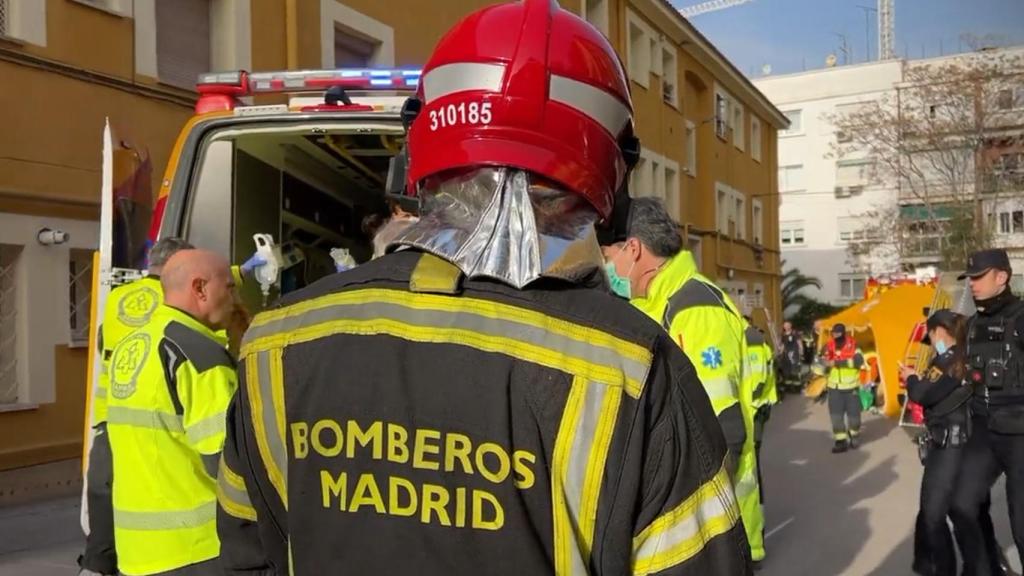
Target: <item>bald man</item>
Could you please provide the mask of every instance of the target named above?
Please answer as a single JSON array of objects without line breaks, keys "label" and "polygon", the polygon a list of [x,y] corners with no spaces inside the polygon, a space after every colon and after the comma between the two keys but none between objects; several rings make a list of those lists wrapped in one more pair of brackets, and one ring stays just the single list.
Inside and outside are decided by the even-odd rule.
[{"label": "bald man", "polygon": [[225,436],[225,413],[237,387],[235,362],[226,348],[226,338],[217,332],[231,328],[237,306],[233,277],[226,259],[205,250],[181,250],[164,265],[161,282],[165,298],[147,325],[131,333],[115,349],[111,360],[108,425],[114,468],[113,500],[115,540],[120,572],[129,576],[157,575],[196,576],[223,574],[218,561],[220,546],[216,531],[216,474]]}]

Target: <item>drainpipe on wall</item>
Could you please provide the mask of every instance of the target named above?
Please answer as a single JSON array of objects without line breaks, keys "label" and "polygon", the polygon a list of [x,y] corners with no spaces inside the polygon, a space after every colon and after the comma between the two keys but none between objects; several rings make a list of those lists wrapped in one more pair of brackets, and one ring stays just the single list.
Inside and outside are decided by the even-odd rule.
[{"label": "drainpipe on wall", "polygon": [[295,70],[299,69],[298,60],[298,27],[297,0],[285,0],[286,49],[286,66],[288,70]]}]

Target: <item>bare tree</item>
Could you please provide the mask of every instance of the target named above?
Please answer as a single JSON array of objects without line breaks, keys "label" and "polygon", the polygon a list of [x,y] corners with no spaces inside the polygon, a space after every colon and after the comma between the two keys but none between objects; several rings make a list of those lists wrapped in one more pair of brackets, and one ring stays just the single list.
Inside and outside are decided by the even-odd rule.
[{"label": "bare tree", "polygon": [[903,80],[894,91],[874,100],[829,116],[838,133],[832,152],[835,158],[870,160],[869,181],[897,191],[895,199],[866,218],[865,231],[858,242],[851,242],[851,256],[882,249],[895,252],[903,264],[912,256],[931,253],[941,256],[941,264],[948,268],[962,265],[971,251],[991,245],[994,222],[991,210],[1007,195],[1020,194],[1022,181],[1003,164],[1001,152],[1020,149],[1024,140],[1024,50],[989,50],[942,59],[904,63]]}]

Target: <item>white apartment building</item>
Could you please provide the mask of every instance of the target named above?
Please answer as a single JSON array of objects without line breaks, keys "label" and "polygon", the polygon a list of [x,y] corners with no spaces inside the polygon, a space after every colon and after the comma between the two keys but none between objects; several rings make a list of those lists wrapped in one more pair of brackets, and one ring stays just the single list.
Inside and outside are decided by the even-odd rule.
[{"label": "white apartment building", "polygon": [[796,268],[821,280],[822,290],[809,289],[804,292],[822,301],[838,304],[859,300],[868,276],[891,271],[898,264],[883,258],[851,258],[847,250],[849,241],[856,239],[871,213],[894,201],[895,187],[881,186],[870,182],[870,159],[834,159],[833,149],[837,136],[829,116],[849,107],[878,98],[901,80],[901,61],[886,61],[757,79],[753,82],[790,120],[790,129],[778,133],[781,250],[785,269]]},{"label": "white apartment building", "polygon": [[[785,270],[794,267],[821,280],[822,290],[807,289],[805,293],[822,301],[840,305],[859,300],[868,277],[900,272],[901,257],[878,250],[868,255],[851,256],[848,243],[861,239],[871,218],[898,207],[901,218],[913,219],[920,206],[900,195],[899,182],[881,182],[872,175],[873,159],[847,155],[837,160],[833,147],[843,138],[829,118],[846,112],[886,94],[895,96],[898,88],[904,89],[907,66],[939,65],[955,58],[988,58],[993,52],[967,54],[915,61],[897,60],[867,63],[756,79],[754,83],[790,120],[791,128],[778,133],[781,252]],[[1019,137],[1024,127],[1024,84],[1007,95],[1005,113],[1014,117],[1018,144],[983,152],[995,160],[996,172],[1008,177],[1020,188],[1020,193],[1003,194],[996,201],[984,200],[983,208],[993,232],[993,246],[1007,248],[1015,274],[1013,282],[1018,293],[1024,286],[1024,150]],[[907,258],[905,254],[902,265],[936,265],[932,257]],[[999,54],[1024,55],[1022,47],[998,50]],[[938,252],[941,238],[931,238]]]}]

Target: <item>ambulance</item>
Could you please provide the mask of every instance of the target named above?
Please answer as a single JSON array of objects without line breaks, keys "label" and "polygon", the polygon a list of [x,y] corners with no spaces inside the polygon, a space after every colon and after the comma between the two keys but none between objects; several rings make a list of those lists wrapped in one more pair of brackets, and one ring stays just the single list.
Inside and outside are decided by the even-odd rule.
[{"label": "ambulance", "polygon": [[[195,115],[182,127],[154,201],[148,156],[142,148],[121,138],[108,121],[104,134],[100,246],[94,261],[88,390],[85,422],[83,471],[87,465],[92,418],[91,400],[100,369],[97,347],[97,329],[110,289],[144,275],[147,249],[160,238],[175,236],[228,257],[234,265],[243,262],[259,248],[272,260],[254,280],[243,285],[241,293],[248,310],[254,314],[283,295],[334,272],[339,252],[358,262],[368,261],[372,253],[371,237],[361,228],[366,217],[388,214],[389,203],[402,203],[406,211],[414,210],[403,193],[405,127],[402,108],[419,84],[420,70],[339,69],[335,70],[248,73],[244,71],[200,75]],[[489,110],[477,112],[479,122],[489,122]]]}]

